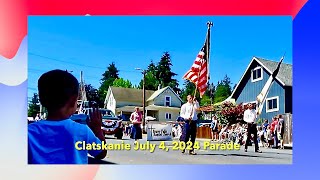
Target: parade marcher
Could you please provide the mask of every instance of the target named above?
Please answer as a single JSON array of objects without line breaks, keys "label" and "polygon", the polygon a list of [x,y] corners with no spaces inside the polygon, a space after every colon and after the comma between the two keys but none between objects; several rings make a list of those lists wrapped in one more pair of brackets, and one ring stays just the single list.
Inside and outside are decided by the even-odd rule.
[{"label": "parade marcher", "polygon": [[[193,147],[195,142],[197,129],[197,112],[199,108],[199,103],[195,99],[193,96],[189,95],[188,94],[187,99],[188,102],[182,105],[180,115],[185,120],[186,124],[185,123],[186,133],[185,139],[186,146],[187,148],[187,142],[190,140],[192,144],[192,148],[193,149],[189,150],[189,154],[193,155],[197,155],[196,154]],[[185,153],[185,149],[181,151],[183,152],[181,153]]]},{"label": "parade marcher", "polygon": [[139,110],[139,107],[135,107],[135,111],[131,114],[130,119],[130,120],[133,124],[131,131],[131,138],[135,140],[135,143],[137,143],[138,139],[142,139],[142,131],[141,127],[142,119],[142,114]]},{"label": "parade marcher", "polygon": [[261,153],[261,150],[260,152],[257,138],[257,127],[256,122],[257,114],[255,110],[253,109],[253,105],[250,103],[247,108],[248,108],[244,113],[244,117],[243,119],[246,123],[247,121],[247,132],[248,134],[245,145],[245,152],[247,152],[248,144],[249,146],[251,134],[255,135],[254,136],[255,152],[257,152]]}]

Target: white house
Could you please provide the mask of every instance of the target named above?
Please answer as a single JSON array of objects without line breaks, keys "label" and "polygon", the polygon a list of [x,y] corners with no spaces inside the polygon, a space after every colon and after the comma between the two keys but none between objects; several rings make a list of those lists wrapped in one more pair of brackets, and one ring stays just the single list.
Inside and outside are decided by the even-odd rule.
[{"label": "white house", "polygon": [[[146,90],[146,116],[151,116],[155,118],[159,121],[171,121],[175,120],[179,115],[180,110],[182,103],[181,98],[172,90],[170,86],[154,91]],[[105,108],[109,109],[118,115],[122,115],[123,119],[129,119],[130,114],[133,112],[135,107],[140,107],[141,112],[143,109],[143,91],[140,89],[127,88],[115,87],[109,87],[105,100],[104,105],[105,103]]]}]

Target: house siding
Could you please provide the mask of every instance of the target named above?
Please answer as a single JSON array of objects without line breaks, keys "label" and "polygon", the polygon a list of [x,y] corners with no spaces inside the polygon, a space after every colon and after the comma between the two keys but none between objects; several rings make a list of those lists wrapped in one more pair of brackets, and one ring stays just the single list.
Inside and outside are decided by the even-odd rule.
[{"label": "house siding", "polygon": [[113,95],[112,92],[111,92],[107,100],[107,109],[111,110],[113,113],[117,113],[115,112],[116,106],[116,100],[115,100]]},{"label": "house siding", "polygon": [[[242,80],[242,81],[238,88],[239,88],[238,93],[234,95],[237,104],[242,103],[246,103],[256,101],[257,96],[262,90],[267,81],[270,76],[270,75],[262,66],[263,72],[262,71],[263,77],[263,79],[259,81],[253,82],[251,80],[251,70],[258,66],[261,66],[257,63],[253,63],[250,68],[250,69],[247,73]],[[274,112],[266,112],[267,100],[265,103],[261,114],[258,118],[268,119],[270,122],[275,115],[286,113],[285,112],[285,90],[281,84],[276,80],[275,80],[271,87],[267,96],[267,98],[275,97],[278,96],[279,98],[279,110]]]},{"label": "house siding", "polygon": [[[170,109],[166,109],[164,110],[159,110],[158,117],[160,122],[173,121],[175,121],[179,115],[179,112],[181,111],[177,110]],[[171,113],[171,119],[166,119],[166,113]]]},{"label": "house siding", "polygon": [[170,96],[171,98],[171,106],[169,107],[181,107],[181,101],[179,99],[171,90],[168,89],[163,92],[157,97],[152,101],[148,102],[148,105],[154,105],[161,106],[165,106],[165,98],[166,96]]}]

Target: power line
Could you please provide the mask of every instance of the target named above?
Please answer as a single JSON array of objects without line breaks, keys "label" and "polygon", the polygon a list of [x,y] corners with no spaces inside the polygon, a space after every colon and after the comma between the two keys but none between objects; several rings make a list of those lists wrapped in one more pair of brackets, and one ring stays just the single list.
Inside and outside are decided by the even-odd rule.
[{"label": "power line", "polygon": [[[105,70],[108,68],[104,68],[96,66],[92,66],[76,63],[66,61],[57,59],[55,58],[50,57],[42,55],[37,54],[30,52],[27,54],[31,55],[46,59],[53,61],[55,61],[69,64],[73,64],[73,65],[85,67],[89,68],[100,69]],[[137,71],[123,70],[119,70],[118,68],[119,72],[121,71],[124,72],[128,72],[141,73]]]}]

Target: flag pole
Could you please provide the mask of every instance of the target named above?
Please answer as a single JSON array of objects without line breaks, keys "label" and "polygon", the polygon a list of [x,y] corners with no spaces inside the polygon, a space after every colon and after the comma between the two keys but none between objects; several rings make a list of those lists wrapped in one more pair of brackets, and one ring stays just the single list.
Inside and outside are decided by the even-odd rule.
[{"label": "flag pole", "polygon": [[[207,24],[208,29],[207,30],[206,41],[205,39],[206,45],[207,53],[205,54],[207,62],[206,60],[206,63],[208,63],[209,59],[209,52],[210,38],[210,34],[211,26],[214,24],[210,21],[208,21]],[[196,83],[195,92],[194,90],[193,100],[195,99],[197,91],[198,85],[198,83]],[[195,104],[193,101],[193,107],[191,111],[190,118],[193,118],[191,117],[193,114],[194,108],[194,104]],[[198,73],[198,76],[197,77],[199,81],[200,72],[200,70]],[[209,77],[207,74],[207,78]],[[188,122],[191,123],[191,122],[192,121]],[[203,65],[202,63],[201,66]]]},{"label": "flag pole", "polygon": [[258,105],[256,108],[257,114],[260,116],[262,112],[263,106],[264,108],[264,103],[269,92],[270,88],[272,85],[274,81],[274,80],[278,74],[280,70],[280,66],[282,63],[285,57],[285,53],[281,58],[277,66],[277,67],[272,73],[264,86],[262,90],[259,94],[256,99],[257,99]]}]

